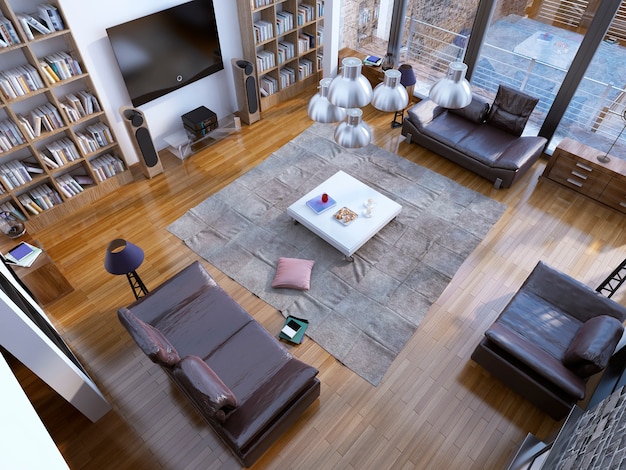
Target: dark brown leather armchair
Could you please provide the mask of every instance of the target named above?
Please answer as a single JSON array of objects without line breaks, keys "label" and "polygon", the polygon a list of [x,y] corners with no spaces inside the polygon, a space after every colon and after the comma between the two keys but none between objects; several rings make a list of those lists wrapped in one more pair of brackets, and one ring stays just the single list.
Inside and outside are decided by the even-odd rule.
[{"label": "dark brown leather armchair", "polygon": [[587,378],[605,368],[623,333],[622,323],[626,318],[626,308],[567,275],[539,262],[493,324],[485,333],[485,338],[478,344],[471,358],[503,382],[557,420],[563,418],[576,402],[585,398]]}]

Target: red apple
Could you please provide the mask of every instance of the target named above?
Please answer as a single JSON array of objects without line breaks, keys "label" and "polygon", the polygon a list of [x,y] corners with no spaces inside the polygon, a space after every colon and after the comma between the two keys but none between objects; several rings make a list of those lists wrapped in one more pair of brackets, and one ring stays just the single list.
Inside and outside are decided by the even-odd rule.
[{"label": "red apple", "polygon": [[328,194],[324,193],[323,193],[321,198],[323,203],[327,203],[329,198]]}]

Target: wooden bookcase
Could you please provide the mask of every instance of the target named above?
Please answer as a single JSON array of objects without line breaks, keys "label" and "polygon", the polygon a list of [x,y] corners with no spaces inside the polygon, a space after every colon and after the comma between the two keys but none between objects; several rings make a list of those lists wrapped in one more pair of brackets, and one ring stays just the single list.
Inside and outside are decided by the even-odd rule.
[{"label": "wooden bookcase", "polygon": [[[7,148],[6,138],[0,149],[0,211],[10,209],[25,218],[27,227],[32,230],[37,230],[71,213],[131,181],[132,177],[123,157],[92,82],[81,58],[58,1],[44,2],[56,7],[62,21],[61,29],[50,28],[50,33],[40,33],[33,26],[28,34],[20,21],[20,15],[28,14],[41,22],[37,14],[41,0],[0,0],[0,12],[13,26],[19,42],[0,47],[0,122],[8,125],[10,132],[19,132],[18,139]],[[81,115],[70,116],[63,106],[68,104],[68,96],[74,95],[80,99],[81,92],[92,95],[97,106]],[[41,109],[52,116],[58,112],[52,130],[42,125],[40,133],[32,132],[41,118]],[[55,65],[62,68],[57,77],[51,77],[46,58],[59,59],[59,54],[66,58]],[[27,198],[38,201],[43,210],[39,212],[28,208]],[[70,188],[62,181],[69,176],[82,181],[79,188],[72,184]],[[41,169],[41,173],[33,173],[20,169],[22,165]],[[66,150],[58,152],[59,142],[66,144]],[[0,136],[7,135],[6,130],[0,125]],[[7,88],[3,78],[8,80],[13,92]],[[44,156],[53,161],[56,166],[46,163]],[[23,117],[29,121],[32,129],[24,123]],[[110,163],[111,157],[118,161],[115,165]],[[14,93],[20,86],[22,91]]]},{"label": "wooden bookcase", "polygon": [[[261,111],[268,109],[280,102],[290,98],[322,79],[323,36],[324,24],[323,16],[324,8],[324,0],[237,0],[243,48],[244,59],[255,64]],[[291,12],[293,26],[287,21]],[[265,29],[261,32],[260,24],[265,24]],[[282,54],[291,49],[292,53]]]}]

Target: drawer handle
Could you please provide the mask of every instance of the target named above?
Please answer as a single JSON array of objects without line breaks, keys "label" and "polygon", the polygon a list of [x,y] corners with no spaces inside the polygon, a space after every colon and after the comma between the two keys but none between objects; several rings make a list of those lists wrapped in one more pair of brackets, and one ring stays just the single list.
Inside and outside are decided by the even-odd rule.
[{"label": "drawer handle", "polygon": [[585,180],[587,179],[587,176],[580,173],[576,171],[572,171],[571,173],[572,175],[582,179]]},{"label": "drawer handle", "polygon": [[578,181],[568,178],[567,177],[567,182],[568,182],[578,187],[582,188],[583,186],[583,184]]},{"label": "drawer handle", "polygon": [[591,171],[594,169],[590,167],[579,162],[576,162],[576,166],[586,171],[592,172]]},{"label": "drawer handle", "polygon": [[622,207],[626,207],[626,202],[621,202],[618,204]]}]

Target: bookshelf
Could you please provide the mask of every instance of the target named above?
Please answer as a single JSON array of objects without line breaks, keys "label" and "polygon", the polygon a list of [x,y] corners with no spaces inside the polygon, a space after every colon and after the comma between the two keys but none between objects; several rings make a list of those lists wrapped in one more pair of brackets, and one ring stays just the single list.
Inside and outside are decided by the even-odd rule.
[{"label": "bookshelf", "polygon": [[244,58],[255,64],[261,111],[266,110],[280,102],[290,98],[312,85],[318,83],[322,76],[323,36],[324,26],[324,0],[237,0],[243,48]]},{"label": "bookshelf", "polygon": [[132,180],[132,175],[125,162],[89,75],[85,69],[72,35],[57,1],[42,2],[37,0],[0,0],[0,122],[0,211],[9,211],[24,219],[28,229],[37,230],[66,216]]}]

